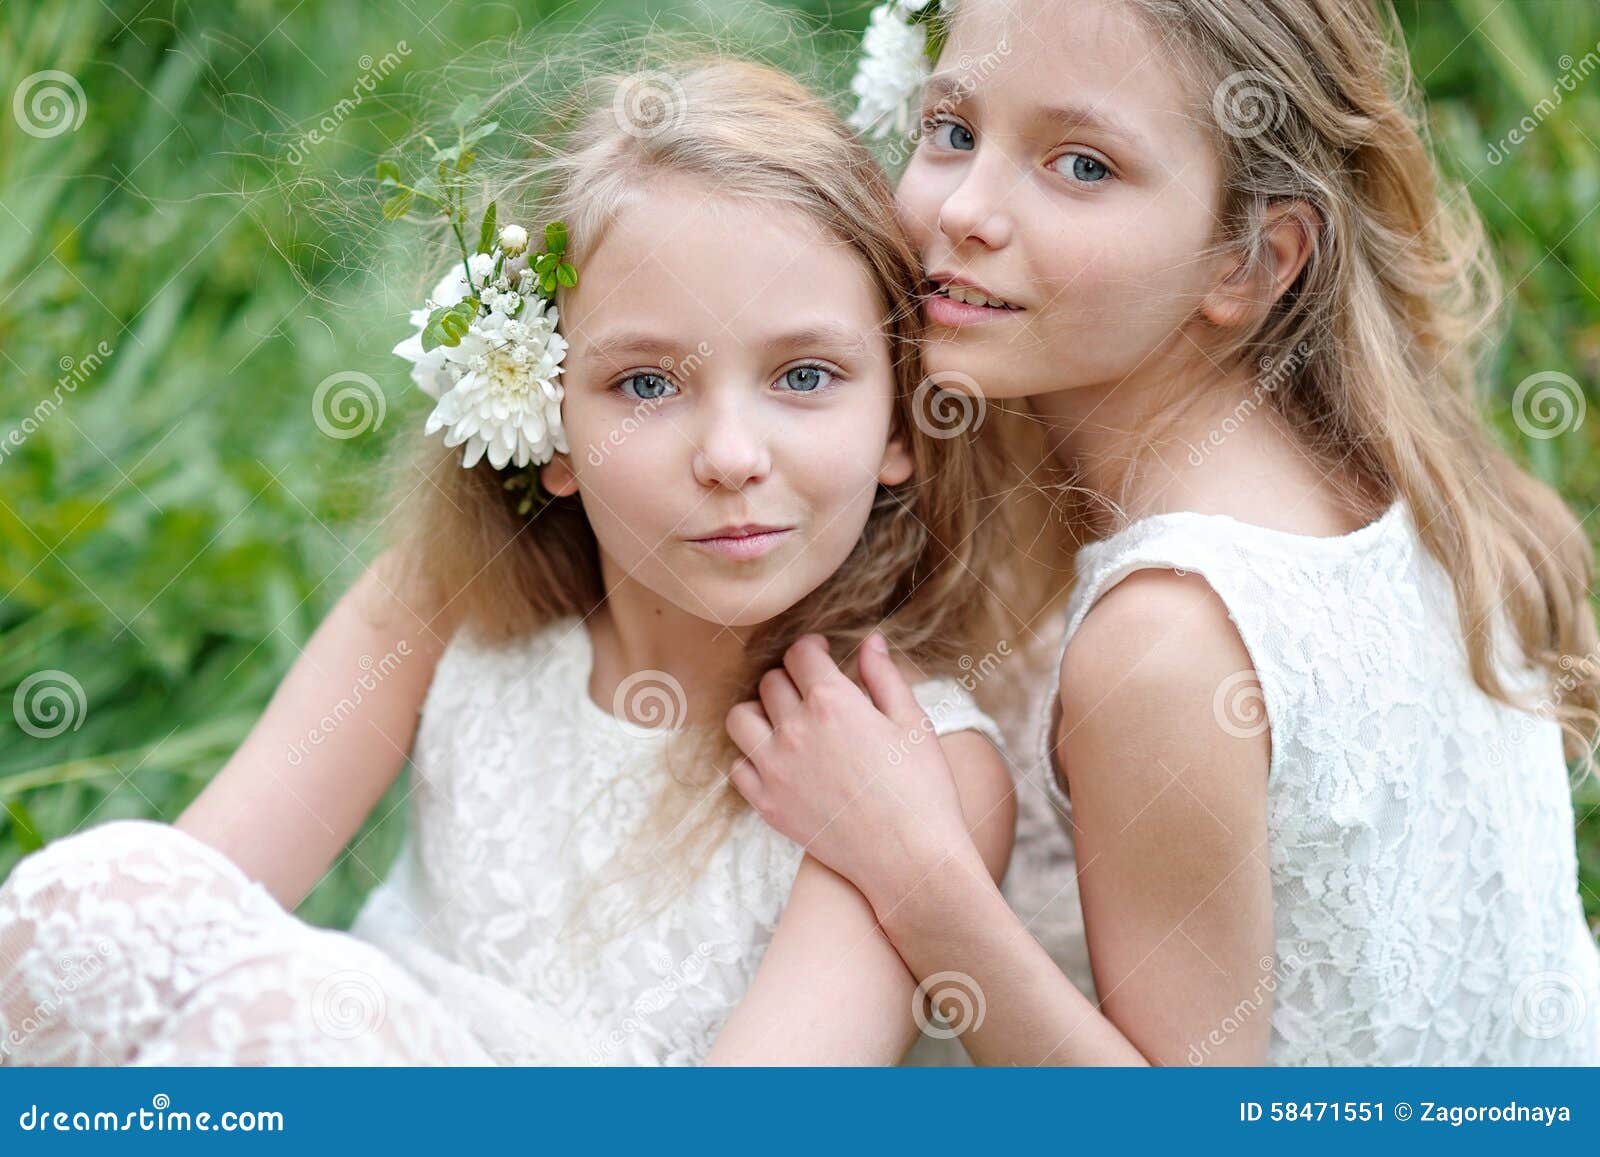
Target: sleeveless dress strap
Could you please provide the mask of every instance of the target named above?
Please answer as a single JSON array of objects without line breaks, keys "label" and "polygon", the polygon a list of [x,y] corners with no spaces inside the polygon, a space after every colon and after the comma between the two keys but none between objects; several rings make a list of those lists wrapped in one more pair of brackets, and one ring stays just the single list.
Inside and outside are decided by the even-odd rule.
[{"label": "sleeveless dress strap", "polygon": [[[1411,560],[1406,538],[1398,533],[1409,514],[1404,502],[1395,502],[1381,517],[1345,535],[1321,537],[1290,534],[1216,514],[1170,512],[1142,518],[1116,534],[1081,548],[1077,556],[1078,576],[1065,613],[1067,624],[1056,654],[1057,672],[1070,640],[1098,599],[1129,575],[1148,568],[1199,574],[1223,603],[1254,664],[1253,671],[1240,671],[1219,690],[1219,707],[1246,729],[1270,729],[1272,720],[1287,718],[1304,697],[1305,681],[1279,671],[1273,658],[1282,648],[1270,644],[1281,635],[1281,609],[1273,598],[1283,573],[1319,571],[1318,582],[1339,582],[1348,590],[1382,582],[1404,571]],[[1036,735],[1035,750],[1050,799],[1065,814],[1071,803],[1056,774],[1054,740],[1060,717],[1059,694],[1048,697]],[[1280,767],[1280,744],[1273,743],[1269,780]]]}]

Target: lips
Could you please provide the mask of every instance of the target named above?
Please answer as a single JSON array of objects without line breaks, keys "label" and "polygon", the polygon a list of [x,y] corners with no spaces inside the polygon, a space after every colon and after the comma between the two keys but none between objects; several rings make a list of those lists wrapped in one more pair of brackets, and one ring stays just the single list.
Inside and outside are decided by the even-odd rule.
[{"label": "lips", "polygon": [[720,538],[739,538],[791,529],[783,526],[749,523],[751,524],[731,524],[702,535],[691,536],[691,541],[703,541]]},{"label": "lips", "polygon": [[721,527],[707,535],[691,537],[687,540],[696,547],[723,557],[742,560],[758,558],[776,548],[793,533],[793,528],[761,524],[739,524]]}]

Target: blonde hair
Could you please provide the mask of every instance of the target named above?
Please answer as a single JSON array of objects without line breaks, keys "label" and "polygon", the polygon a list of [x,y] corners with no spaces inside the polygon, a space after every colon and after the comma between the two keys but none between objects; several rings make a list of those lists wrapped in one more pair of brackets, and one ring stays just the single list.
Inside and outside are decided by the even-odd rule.
[{"label": "blonde hair", "polygon": [[[918,261],[899,225],[891,190],[874,160],[828,105],[788,75],[761,64],[714,57],[656,61],[648,71],[613,72],[587,80],[554,116],[555,137],[528,138],[514,178],[497,191],[503,220],[567,223],[570,255],[580,269],[629,200],[647,195],[652,174],[691,174],[725,195],[805,213],[858,257],[879,294],[894,370],[893,435],[904,439],[915,465],[909,482],[880,488],[860,540],[839,571],[797,605],[760,628],[747,646],[743,668],[728,675],[724,709],[668,744],[671,771],[647,837],[674,850],[666,865],[681,880],[704,865],[744,803],[725,778],[736,751],[720,725],[727,706],[755,695],[759,678],[803,632],[826,635],[841,658],[876,628],[913,664],[942,669],[1000,632],[992,584],[984,579],[1007,522],[988,517],[1002,490],[987,472],[1005,460],[1003,421],[988,422],[976,435],[946,437],[913,409],[921,378]],[[577,497],[555,498],[529,518],[515,514],[517,500],[488,461],[463,470],[459,452],[418,436],[400,447],[398,554],[412,569],[411,578],[451,603],[462,625],[490,638],[521,637],[565,616],[588,617],[605,599],[596,538]],[[662,867],[633,860],[616,877]]]},{"label": "blonde hair", "polygon": [[1274,203],[1305,201],[1318,217],[1310,258],[1296,282],[1231,352],[1240,360],[1292,367],[1272,395],[1308,447],[1335,460],[1346,460],[1387,498],[1404,497],[1414,515],[1422,541],[1451,577],[1472,677],[1483,691],[1506,704],[1533,709],[1509,689],[1495,639],[1500,608],[1526,660],[1551,682],[1547,709],[1565,730],[1568,755],[1588,767],[1600,724],[1600,670],[1594,613],[1588,598],[1593,553],[1576,519],[1555,492],[1519,467],[1490,435],[1476,402],[1478,367],[1496,336],[1501,291],[1481,221],[1463,190],[1444,188],[1426,139],[1417,94],[1393,9],[1374,0],[1132,0],[1148,26],[1192,67],[1192,87],[1223,162],[1220,249],[1242,252],[1256,269],[1265,266],[1265,220]]}]

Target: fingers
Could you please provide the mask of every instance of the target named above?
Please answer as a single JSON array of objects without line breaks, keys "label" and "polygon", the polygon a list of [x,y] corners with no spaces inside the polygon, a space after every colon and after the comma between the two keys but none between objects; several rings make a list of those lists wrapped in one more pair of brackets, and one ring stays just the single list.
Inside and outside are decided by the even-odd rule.
[{"label": "fingers", "polygon": [[915,727],[925,721],[927,715],[889,653],[887,644],[882,635],[874,631],[864,642],[860,650],[859,666],[863,683],[876,708],[896,723],[906,727]]},{"label": "fingers", "polygon": [[764,787],[758,769],[748,758],[740,757],[734,762],[730,775],[730,781],[752,807],[759,812],[764,808]]},{"label": "fingers", "polygon": [[774,668],[765,673],[759,683],[759,696],[769,721],[776,726],[802,709],[801,695],[786,671],[780,668]]},{"label": "fingers", "polygon": [[725,727],[730,737],[746,756],[751,756],[772,737],[772,726],[760,703],[756,701],[744,701],[734,706],[725,717]]},{"label": "fingers", "polygon": [[806,634],[788,648],[784,656],[784,667],[801,695],[809,697],[818,686],[837,680],[849,684],[847,680],[829,654],[826,638],[815,634]]}]

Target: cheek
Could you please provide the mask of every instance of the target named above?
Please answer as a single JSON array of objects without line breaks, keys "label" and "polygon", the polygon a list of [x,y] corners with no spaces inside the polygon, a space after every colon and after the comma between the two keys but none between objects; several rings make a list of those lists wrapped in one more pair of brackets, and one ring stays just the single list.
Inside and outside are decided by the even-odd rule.
[{"label": "cheek", "polygon": [[643,421],[636,426],[606,422],[591,428],[580,422],[568,433],[583,508],[603,549],[625,565],[643,558],[675,526],[682,513],[683,493],[688,486],[690,463],[680,460],[682,440]]},{"label": "cheek", "polygon": [[1096,215],[1092,228],[1085,222],[1043,231],[1047,241],[1040,252],[1048,255],[1038,275],[1046,287],[1051,306],[1037,320],[1051,346],[1071,341],[1081,357],[1087,350],[1142,351],[1167,338],[1193,314],[1201,299],[1199,248],[1187,228],[1164,227],[1149,203],[1138,203]]},{"label": "cheek", "polygon": [[846,552],[858,536],[874,500],[888,436],[890,418],[886,397],[882,408],[867,412],[857,408],[846,414],[828,415],[829,420],[810,423],[804,438],[789,439],[781,460],[785,484],[811,513],[818,540],[844,540]]},{"label": "cheek", "polygon": [[939,208],[945,196],[945,191],[934,170],[914,154],[903,174],[896,191],[896,203],[901,224],[916,249],[921,252],[936,231]]}]

